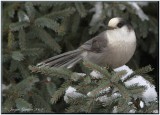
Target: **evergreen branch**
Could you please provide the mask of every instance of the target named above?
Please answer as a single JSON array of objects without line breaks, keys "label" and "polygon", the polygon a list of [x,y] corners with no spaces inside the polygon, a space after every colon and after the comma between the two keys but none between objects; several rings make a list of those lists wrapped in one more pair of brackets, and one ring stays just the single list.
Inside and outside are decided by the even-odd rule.
[{"label": "evergreen branch", "polygon": [[102,83],[96,88],[92,91],[90,92],[89,96],[92,97],[99,97],[99,96],[101,93],[100,92],[105,89],[110,87],[111,85],[110,81],[102,81],[104,82],[100,82]]},{"label": "evergreen branch", "polygon": [[85,112],[87,113],[91,113],[93,108],[94,107],[96,102],[95,103],[95,98],[89,98],[89,100],[85,103],[87,104],[86,107],[87,107]]},{"label": "evergreen branch", "polygon": [[33,72],[39,73],[37,72],[39,72],[45,75],[48,75],[52,77],[57,77],[67,79],[69,79],[72,73],[72,72],[67,69],[61,68],[52,68],[54,67],[51,68],[46,66],[44,67],[40,67],[42,68],[35,66],[29,66],[29,69]]},{"label": "evergreen branch", "polygon": [[12,58],[15,60],[20,61],[24,60],[24,55],[19,51],[13,51],[12,54]]},{"label": "evergreen branch", "polygon": [[15,13],[15,9],[11,9],[8,11],[8,15],[10,18],[14,18]]},{"label": "evergreen branch", "polygon": [[70,19],[69,18],[65,18],[65,20],[64,18],[58,30],[58,35],[64,36],[67,30],[68,30],[68,26],[70,26],[69,23]]},{"label": "evergreen branch", "polygon": [[127,89],[126,91],[126,86],[125,88],[124,84],[118,83],[120,84],[114,83],[113,82],[113,86],[118,88],[118,89],[124,99],[125,98],[127,100],[131,99],[130,98],[130,93],[129,93]]},{"label": "evergreen branch", "polygon": [[69,107],[65,109],[66,113],[84,113],[86,109],[85,106],[81,105],[77,104],[79,105],[69,106]]},{"label": "evergreen branch", "polygon": [[63,18],[67,18],[68,17],[75,12],[75,8],[71,7],[69,8],[67,8],[63,10],[55,12],[45,15],[45,17],[52,18],[50,19]]},{"label": "evergreen branch", "polygon": [[126,99],[124,98],[120,98],[118,102],[117,110],[118,108],[117,112],[118,110],[118,113],[128,113],[130,109],[130,107],[129,107]]},{"label": "evergreen branch", "polygon": [[136,95],[142,94],[147,88],[146,86],[138,86],[138,84],[133,84],[135,85],[132,85],[126,88],[129,90],[131,96]]},{"label": "evergreen branch", "polygon": [[39,27],[46,27],[51,29],[56,32],[58,32],[59,28],[60,25],[58,25],[60,24],[55,21],[51,19],[43,17],[44,18],[37,18],[35,21],[35,25]]},{"label": "evergreen branch", "polygon": [[76,87],[77,91],[84,94],[88,93],[88,92],[93,90],[97,88],[98,87],[97,83],[92,82],[88,83],[87,82],[85,79],[84,82],[80,82]]},{"label": "evergreen branch", "polygon": [[56,90],[57,89],[55,84],[51,82],[50,82],[46,84],[48,93],[51,95],[49,96],[52,96]]},{"label": "evergreen branch", "polygon": [[30,49],[26,49],[22,50],[22,52],[25,56],[34,57],[39,57],[41,53],[42,54],[43,53],[43,49],[39,48],[28,48]]},{"label": "evergreen branch", "polygon": [[51,112],[51,107],[49,103],[47,103],[45,99],[42,99],[44,98],[36,93],[32,92],[31,98],[32,96],[34,110],[37,110],[35,111],[39,113],[40,112]]},{"label": "evergreen branch", "polygon": [[47,45],[52,49],[55,51],[60,52],[61,52],[61,48],[59,44],[52,38],[50,34],[47,33],[44,29],[36,27],[35,27],[31,30],[34,31],[35,35]]},{"label": "evergreen branch", "polygon": [[135,74],[141,74],[139,75],[147,73],[152,71],[154,69],[150,66],[152,65],[148,65],[148,66],[143,67],[140,69],[134,71]]},{"label": "evergreen branch", "polygon": [[87,14],[83,4],[78,2],[75,3],[76,8],[78,11],[81,17],[85,17]]},{"label": "evergreen branch", "polygon": [[84,96],[77,96],[75,100],[75,98],[72,98],[68,96],[68,101],[69,99],[68,103],[73,106],[76,105],[83,105],[83,102],[84,104],[87,100],[88,99]]},{"label": "evergreen branch", "polygon": [[20,96],[24,94],[25,94],[32,89],[33,85],[37,82],[39,82],[39,79],[35,76],[32,76],[28,77],[19,83],[14,87],[14,89]]},{"label": "evergreen branch", "polygon": [[15,100],[17,109],[18,109],[22,112],[27,112],[31,111],[33,107],[32,108],[32,104],[29,103],[25,100],[21,98],[19,98]]},{"label": "evergreen branch", "polygon": [[117,104],[122,97],[120,96],[122,95],[113,95],[115,94],[112,95],[108,97],[107,98],[103,103],[103,106],[106,107],[113,107],[116,102]]},{"label": "evergreen branch", "polygon": [[21,49],[22,50],[26,48],[26,40],[25,35],[26,37],[25,31],[23,29],[19,31],[19,37],[18,35],[19,39],[19,45]]},{"label": "evergreen branch", "polygon": [[12,59],[10,55],[8,54],[4,54],[2,60],[4,63],[7,62],[8,62]]},{"label": "evergreen branch", "polygon": [[18,31],[25,28],[29,26],[29,23],[25,21],[26,22],[18,22],[10,24],[10,26],[9,26],[12,32],[13,31]]},{"label": "evergreen branch", "polygon": [[72,34],[73,33],[77,32],[80,22],[80,16],[77,14],[75,14],[73,18],[72,25],[71,24],[72,28],[71,26],[72,30]]},{"label": "evergreen branch", "polygon": [[115,83],[118,83],[119,79],[120,81],[123,76],[124,75],[127,73],[126,70],[122,70],[122,71],[117,72],[112,76],[111,81]]},{"label": "evergreen branch", "polygon": [[68,88],[71,83],[70,81],[66,81],[66,82],[62,84],[60,88],[56,91],[55,92],[52,96],[51,98],[51,102],[52,104],[57,102],[60,98],[65,92],[67,88],[67,86]]},{"label": "evergreen branch", "polygon": [[9,71],[12,72],[16,71],[18,68],[18,62],[14,60],[11,60],[10,68]]},{"label": "evergreen branch", "polygon": [[87,67],[93,70],[94,70],[98,71],[102,74],[107,78],[110,80],[112,76],[111,75],[108,71],[108,70],[104,68],[90,62],[84,61],[83,64]]},{"label": "evergreen branch", "polygon": [[28,15],[31,22],[35,19],[37,13],[32,3],[33,2],[26,2],[25,5],[26,10]]},{"label": "evergreen branch", "polygon": [[[69,98],[70,100],[70,106],[69,107],[65,109],[66,113],[82,113],[87,112],[86,103],[87,101],[88,103],[87,98],[81,97],[75,99]],[[85,107],[84,105],[85,102]],[[89,108],[89,105],[88,106]]]},{"label": "evergreen branch", "polygon": [[30,22],[29,18],[24,11],[20,10],[18,12],[18,16],[19,22],[21,22],[25,21]]},{"label": "evergreen branch", "polygon": [[4,102],[2,108],[2,113],[6,113],[13,112],[11,110],[15,105],[15,100],[10,97],[11,98],[7,98]]},{"label": "evergreen branch", "polygon": [[92,26],[91,27],[89,30],[89,34],[95,34],[99,29],[101,25],[100,24],[102,23],[98,22],[99,23],[95,24]]},{"label": "evergreen branch", "polygon": [[150,102],[150,105],[149,106],[145,108],[145,113],[153,113],[154,110],[157,110],[158,112],[158,103],[156,102]]},{"label": "evergreen branch", "polygon": [[150,66],[152,65],[148,65],[148,66],[143,67],[134,71],[131,75],[125,78],[123,82],[125,82],[130,79],[134,77],[136,75],[141,75],[152,71],[154,69]]},{"label": "evergreen branch", "polygon": [[19,70],[23,78],[26,78],[30,76],[29,72],[25,65],[23,63],[19,62],[18,67]]},{"label": "evergreen branch", "polygon": [[12,50],[10,49],[13,49],[15,41],[15,39],[13,33],[10,31],[9,30],[8,37],[8,45],[7,43],[8,49]]},{"label": "evergreen branch", "polygon": [[56,6],[54,5],[58,2],[52,1],[46,1],[48,2],[42,1],[35,1],[37,2],[32,1],[32,4],[35,6],[43,6],[47,7]]}]

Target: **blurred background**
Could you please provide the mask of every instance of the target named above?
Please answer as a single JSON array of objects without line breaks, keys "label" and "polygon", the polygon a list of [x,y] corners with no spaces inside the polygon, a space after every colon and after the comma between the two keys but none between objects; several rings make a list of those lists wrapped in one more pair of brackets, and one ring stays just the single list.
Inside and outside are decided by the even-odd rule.
[{"label": "blurred background", "polygon": [[[158,90],[159,73],[158,72],[159,68],[158,64],[159,60],[159,52],[158,48],[159,42],[159,28],[158,24],[159,20],[159,2],[148,2],[150,1],[142,2],[88,2],[52,2],[54,1],[46,2],[29,2],[2,2],[2,59],[2,75],[3,77],[2,82],[3,86],[2,89],[4,94],[3,97],[3,103],[5,107],[11,106],[15,107],[16,102],[10,101],[5,101],[9,98],[5,94],[11,94],[6,88],[15,86],[20,83],[29,76],[32,76],[32,74],[28,69],[28,65],[35,65],[39,62],[43,60],[61,53],[68,51],[73,50],[77,48],[86,41],[105,30],[105,28],[109,20],[114,17],[121,17],[126,19],[130,21],[136,33],[137,39],[137,48],[135,54],[127,65],[134,70],[145,66],[150,65],[154,70],[146,75],[145,76],[155,84],[157,92]],[[62,99],[59,103],[59,108],[57,109],[53,107],[52,109],[46,111],[53,111],[57,112],[60,111],[64,111]],[[78,72],[83,72],[84,68],[79,64],[71,70]],[[45,84],[42,79],[39,83],[39,89],[44,93],[45,88]],[[47,108],[49,106],[45,98],[44,94],[39,94],[45,99]],[[29,97],[25,93],[24,99]],[[16,99],[15,95],[12,99]]]}]

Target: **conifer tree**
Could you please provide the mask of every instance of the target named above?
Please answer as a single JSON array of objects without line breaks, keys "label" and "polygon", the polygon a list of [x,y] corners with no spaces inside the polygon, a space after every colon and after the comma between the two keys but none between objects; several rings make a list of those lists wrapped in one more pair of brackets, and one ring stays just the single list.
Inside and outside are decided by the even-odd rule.
[{"label": "conifer tree", "polygon": [[[158,87],[158,84],[153,81],[157,81],[157,73],[158,69],[157,65],[158,53],[157,55],[158,47],[158,2],[79,2],[69,2],[47,1],[34,2],[30,1],[16,1],[12,2],[2,2],[2,73],[2,113],[115,113],[128,113],[134,111],[136,113],[154,113],[158,108],[158,104],[157,100],[151,101],[146,104],[144,100],[138,97],[146,90],[146,86],[139,86],[137,83],[127,87],[125,83],[139,75],[143,77],[148,81]],[[134,56],[127,65],[135,71],[126,78],[127,79],[121,80],[128,71],[122,70],[118,72],[112,71],[89,62],[81,62],[72,69],[58,68],[52,68],[44,67],[40,68],[34,65],[45,59],[58,54],[75,49],[83,43],[99,33],[105,30],[106,23],[110,18],[119,16],[130,20],[136,32],[137,40],[137,48]],[[102,76],[97,78],[90,75],[93,70],[95,70]],[[68,93],[72,88],[73,97]],[[139,106],[143,101],[144,107]],[[79,72],[84,74],[78,74]]]}]

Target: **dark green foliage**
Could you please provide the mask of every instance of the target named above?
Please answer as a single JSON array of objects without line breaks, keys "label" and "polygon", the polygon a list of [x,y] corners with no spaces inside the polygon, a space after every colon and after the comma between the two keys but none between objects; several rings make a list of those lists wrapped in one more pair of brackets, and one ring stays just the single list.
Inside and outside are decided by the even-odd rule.
[{"label": "dark green foliage", "polygon": [[[130,101],[132,96],[140,94],[145,90],[146,86],[139,86],[136,84],[129,87],[125,87],[124,82],[133,78],[137,75],[142,75],[147,79],[157,79],[157,73],[158,69],[157,65],[158,53],[157,55],[158,47],[158,10],[157,12],[158,2],[149,2],[149,4],[145,6],[140,6],[149,19],[143,21],[137,14],[134,8],[126,2],[73,2],[43,1],[27,1],[21,2],[16,1],[14,2],[2,2],[2,78],[2,84],[11,85],[11,87],[2,91],[3,96],[2,99],[2,113],[19,113],[23,112],[28,113],[59,113],[63,112],[74,113],[111,113],[116,105],[118,113],[127,113],[134,105],[127,106],[128,102]],[[45,67],[39,68],[35,66],[38,63],[43,60],[67,51],[76,49],[83,43],[106,29],[106,25],[110,18],[119,16],[130,20],[135,30],[137,38],[137,48],[135,54],[131,60],[127,65],[135,71],[126,79],[123,82],[119,79],[127,72],[121,71],[116,73],[105,68],[103,68],[89,62],[85,62],[79,66],[74,67],[72,70],[61,68],[51,68]],[[70,98],[67,104],[64,100],[65,91],[70,86],[75,87],[77,92],[82,93],[84,96],[77,97],[76,99]],[[157,102],[153,102],[148,106],[141,110],[136,109],[136,113],[150,113],[157,108]],[[101,13],[99,13],[99,19],[91,24],[91,21],[97,12],[95,7],[98,3],[102,9]],[[103,78],[94,78],[89,75],[92,70],[96,70],[102,74]],[[97,98],[104,96],[106,94],[109,99],[104,102],[99,101]],[[113,96],[113,88],[121,94],[121,96]],[[111,88],[109,91],[103,91],[99,93],[102,89]],[[76,73],[79,72],[87,74],[83,76]],[[86,96],[89,92],[90,92],[90,96]],[[143,66],[145,68],[138,69]],[[148,72],[152,72],[149,75]]]}]

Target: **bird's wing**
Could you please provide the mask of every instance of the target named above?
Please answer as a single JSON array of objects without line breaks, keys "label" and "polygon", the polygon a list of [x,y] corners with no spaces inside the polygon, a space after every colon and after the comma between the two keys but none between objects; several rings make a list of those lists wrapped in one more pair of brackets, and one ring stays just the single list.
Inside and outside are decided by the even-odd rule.
[{"label": "bird's wing", "polygon": [[101,53],[103,50],[103,49],[107,47],[107,40],[104,35],[105,34],[101,34],[99,35],[84,43],[80,48],[84,49],[85,50],[97,53]]}]

